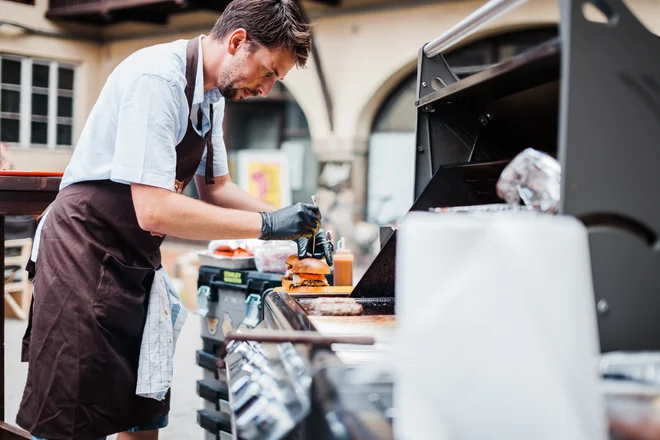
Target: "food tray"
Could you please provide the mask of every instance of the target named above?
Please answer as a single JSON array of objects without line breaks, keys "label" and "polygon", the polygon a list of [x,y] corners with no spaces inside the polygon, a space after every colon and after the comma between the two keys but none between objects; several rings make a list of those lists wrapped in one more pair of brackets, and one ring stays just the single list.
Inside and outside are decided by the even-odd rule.
[{"label": "food tray", "polygon": [[198,252],[198,257],[201,265],[229,269],[244,269],[248,270],[256,268],[254,257],[237,257],[229,258],[215,255],[206,251],[202,252]]}]

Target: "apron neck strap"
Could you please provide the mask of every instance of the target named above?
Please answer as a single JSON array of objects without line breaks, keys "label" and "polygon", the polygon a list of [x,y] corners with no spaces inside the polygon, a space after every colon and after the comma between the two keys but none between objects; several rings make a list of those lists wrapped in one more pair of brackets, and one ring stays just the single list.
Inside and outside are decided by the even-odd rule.
[{"label": "apron neck strap", "polygon": [[199,48],[199,41],[200,37],[199,36],[188,41],[186,53],[186,83],[185,92],[188,103],[189,111],[192,111],[192,106],[197,74]]},{"label": "apron neck strap", "polygon": [[209,109],[210,126],[209,130],[206,135],[206,147],[207,153],[205,167],[205,181],[207,185],[215,183],[213,172],[214,151],[212,135],[213,133],[214,117],[213,104],[210,104]]},{"label": "apron neck strap", "polygon": [[[192,112],[193,99],[196,81],[199,56],[199,44],[200,36],[188,41],[186,53],[186,85],[185,92],[188,103],[189,112]],[[210,112],[209,116],[210,122],[210,127],[207,133],[204,137],[206,146],[205,184],[215,184],[213,173],[213,146],[212,137],[214,120],[213,111],[213,105],[210,103]],[[202,126],[202,111],[200,105],[198,109],[197,120],[197,129],[201,134]]]},{"label": "apron neck strap", "polygon": [[[213,159],[214,151],[212,133],[213,135],[214,115],[213,105],[210,103],[209,110],[210,128],[204,137],[206,148],[205,178],[206,185],[215,183],[213,172]],[[203,116],[201,106],[199,106],[197,113],[197,129],[201,134],[202,128],[202,120]]]}]

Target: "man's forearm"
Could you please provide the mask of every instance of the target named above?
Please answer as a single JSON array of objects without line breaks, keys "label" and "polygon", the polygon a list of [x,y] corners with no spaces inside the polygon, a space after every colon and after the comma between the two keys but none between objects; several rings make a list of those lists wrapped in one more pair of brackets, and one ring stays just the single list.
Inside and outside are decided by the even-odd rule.
[{"label": "man's forearm", "polygon": [[219,196],[219,206],[224,206],[237,209],[254,212],[271,212],[276,210],[275,207],[267,203],[256,198],[242,189],[231,181],[220,190],[216,196]]},{"label": "man's forearm", "polygon": [[131,185],[134,203],[139,224],[141,228],[151,232],[175,236],[186,239],[199,240],[257,238],[261,237],[262,219],[260,213],[243,211],[218,207],[189,197],[171,192],[164,189],[133,184]]},{"label": "man's forearm", "polygon": [[230,181],[223,182],[221,185],[205,185],[201,179],[196,180],[198,191],[202,200],[215,205],[244,211],[259,212],[271,212],[276,210],[275,207],[256,198],[242,189],[237,185]]}]

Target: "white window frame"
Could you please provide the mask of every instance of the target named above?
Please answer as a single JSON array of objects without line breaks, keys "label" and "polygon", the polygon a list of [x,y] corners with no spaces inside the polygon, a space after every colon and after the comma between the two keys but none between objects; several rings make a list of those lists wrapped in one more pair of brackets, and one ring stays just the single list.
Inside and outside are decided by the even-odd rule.
[{"label": "white window frame", "polygon": [[[9,145],[24,148],[47,148],[48,150],[73,148],[75,144],[75,114],[78,78],[78,69],[76,64],[39,58],[0,53],[0,60],[7,59],[21,62],[19,125],[19,143],[8,143]],[[32,93],[35,88],[48,93],[48,117],[32,116]],[[32,144],[31,139],[31,124],[34,118],[39,119],[43,118],[48,125],[47,144]],[[32,87],[32,73],[34,64],[45,65],[49,66],[49,80],[48,89]],[[59,68],[65,68],[73,70],[74,74],[73,90],[58,90]],[[68,96],[73,98],[71,117],[58,117],[58,96]],[[57,144],[57,124],[71,125],[71,145]],[[0,71],[0,84],[2,80]]]}]

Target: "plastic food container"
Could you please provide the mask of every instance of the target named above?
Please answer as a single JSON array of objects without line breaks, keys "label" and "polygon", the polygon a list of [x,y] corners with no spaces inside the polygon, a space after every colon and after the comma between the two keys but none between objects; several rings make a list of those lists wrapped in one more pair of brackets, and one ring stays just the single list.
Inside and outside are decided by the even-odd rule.
[{"label": "plastic food container", "polygon": [[216,254],[215,251],[220,246],[234,250],[240,248],[248,250],[254,254],[254,247],[259,246],[259,240],[214,240],[209,243],[206,251],[197,253],[201,265],[229,269],[255,269],[255,259],[253,256],[245,257],[228,257]]},{"label": "plastic food container", "polygon": [[262,272],[283,273],[287,270],[286,260],[289,256],[297,253],[297,246],[295,242],[291,241],[269,241],[260,246],[252,248],[252,250],[255,256],[255,262],[257,270]]},{"label": "plastic food container", "polygon": [[198,257],[201,265],[205,266],[216,267],[227,269],[255,269],[255,257],[224,257],[216,255],[208,251],[198,252]]}]

